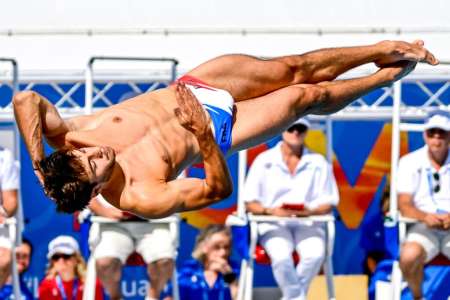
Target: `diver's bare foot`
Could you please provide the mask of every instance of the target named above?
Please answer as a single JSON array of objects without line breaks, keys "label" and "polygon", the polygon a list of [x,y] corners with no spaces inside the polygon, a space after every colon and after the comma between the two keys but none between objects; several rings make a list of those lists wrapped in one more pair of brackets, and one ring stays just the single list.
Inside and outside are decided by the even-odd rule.
[{"label": "diver's bare foot", "polygon": [[385,57],[382,58],[375,61],[375,64],[379,67],[383,67],[396,62],[405,60],[409,61],[422,62],[427,63],[431,65],[437,65],[439,62],[432,53],[427,50],[424,46],[424,42],[421,40],[417,40],[412,43],[401,41],[383,41],[378,43],[377,45],[382,48],[384,53],[386,53]]}]

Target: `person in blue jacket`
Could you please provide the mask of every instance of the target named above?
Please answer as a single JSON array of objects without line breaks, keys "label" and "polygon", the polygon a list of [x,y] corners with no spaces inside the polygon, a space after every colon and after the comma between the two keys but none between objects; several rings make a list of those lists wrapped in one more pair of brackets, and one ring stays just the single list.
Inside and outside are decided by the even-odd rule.
[{"label": "person in blue jacket", "polygon": [[[223,225],[210,225],[201,231],[197,237],[195,246],[192,254],[193,259],[186,261],[179,271],[178,279],[180,299],[185,300],[233,300],[237,298],[239,267],[237,263],[230,261],[231,247],[231,234],[229,229]],[[171,295],[171,286],[166,290],[166,295]],[[162,299],[168,300],[172,299],[172,296],[167,296]]]}]

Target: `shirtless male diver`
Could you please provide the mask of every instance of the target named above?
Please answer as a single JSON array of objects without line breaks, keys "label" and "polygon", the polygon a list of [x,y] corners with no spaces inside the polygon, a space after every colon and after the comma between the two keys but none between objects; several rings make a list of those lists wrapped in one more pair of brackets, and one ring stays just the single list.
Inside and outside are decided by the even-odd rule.
[{"label": "shirtless male diver", "polygon": [[[211,60],[195,68],[169,87],[144,94],[92,114],[63,120],[50,102],[35,92],[27,91],[16,94],[13,99],[16,121],[31,157],[33,167],[47,195],[55,201],[59,211],[70,212],[83,209],[93,197],[100,193],[115,207],[146,218],[157,218],[167,216],[175,212],[198,209],[217,202],[231,194],[232,186],[224,155],[256,145],[281,132],[295,120],[306,114],[329,114],[337,111],[361,96],[377,88],[389,85],[411,72],[419,61],[435,66],[439,61],[424,47],[423,40],[411,43],[400,41],[383,41],[372,45],[352,47],[322,49],[303,54],[266,59],[260,59],[245,55],[224,55]],[[339,75],[355,67],[373,62],[380,68],[370,75],[348,80],[333,80]],[[200,160],[204,162],[205,179],[191,178],[176,179],[178,173],[191,164]],[[43,149],[42,133],[51,146],[58,150],[46,158]]]}]

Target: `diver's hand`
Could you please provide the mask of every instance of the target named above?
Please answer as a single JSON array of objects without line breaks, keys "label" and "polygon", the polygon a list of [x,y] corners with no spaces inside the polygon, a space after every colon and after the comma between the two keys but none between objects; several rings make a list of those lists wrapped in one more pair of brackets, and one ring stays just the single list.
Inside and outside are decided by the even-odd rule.
[{"label": "diver's hand", "polygon": [[178,82],[176,88],[176,99],[179,106],[174,112],[180,124],[189,131],[193,133],[197,138],[201,138],[212,133],[210,126],[210,119],[200,103],[193,93],[188,89],[184,83]]},{"label": "diver's hand", "polygon": [[400,61],[381,68],[377,73],[380,75],[384,76],[387,82],[385,83],[390,84],[406,76],[416,68],[417,62],[404,60],[405,61]]}]

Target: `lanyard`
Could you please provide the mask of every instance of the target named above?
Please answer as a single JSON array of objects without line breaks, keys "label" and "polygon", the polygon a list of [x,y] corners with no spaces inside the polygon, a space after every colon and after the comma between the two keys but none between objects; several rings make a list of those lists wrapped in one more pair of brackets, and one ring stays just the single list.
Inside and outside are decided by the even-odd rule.
[{"label": "lanyard", "polygon": [[[56,278],[56,283],[59,291],[63,300],[68,300],[62,281],[61,277],[58,274]],[[72,296],[72,300],[76,300],[77,293],[78,291],[78,279],[75,279],[73,282]]]},{"label": "lanyard", "polygon": [[[207,283],[206,284],[206,279],[203,274],[203,272],[199,272],[197,275],[200,280],[200,284],[202,288],[202,300],[210,300],[208,296],[208,292],[210,289]],[[218,300],[224,300],[224,287],[222,282],[219,287],[219,295]],[[215,286],[220,278],[218,277],[215,282],[213,287]]]},{"label": "lanyard", "polygon": [[427,178],[428,182],[429,190],[430,197],[432,201],[436,208],[436,213],[446,213],[446,212],[441,210],[438,205],[434,197],[434,188],[433,184],[432,171],[431,169],[427,169]]}]

